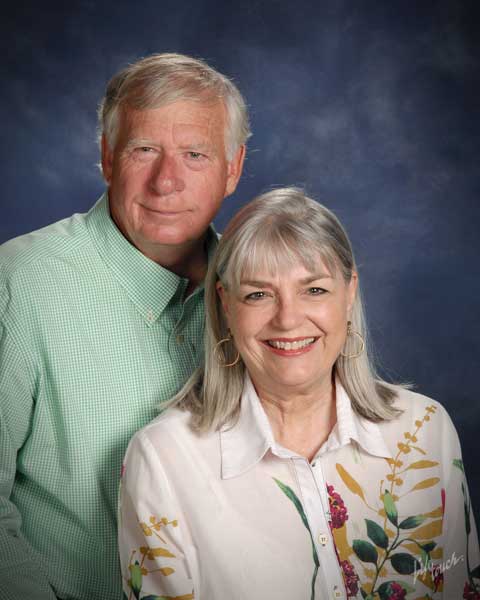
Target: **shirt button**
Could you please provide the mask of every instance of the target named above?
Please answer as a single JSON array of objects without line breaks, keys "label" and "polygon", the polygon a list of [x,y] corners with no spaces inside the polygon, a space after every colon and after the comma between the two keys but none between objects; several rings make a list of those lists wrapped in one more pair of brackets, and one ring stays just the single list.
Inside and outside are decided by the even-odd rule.
[{"label": "shirt button", "polygon": [[147,313],[147,319],[150,323],[151,322],[154,320],[154,315],[152,310],[148,310]]},{"label": "shirt button", "polygon": [[318,540],[321,545],[324,546],[327,544],[328,540],[329,539],[327,534],[323,533],[322,533],[318,535]]},{"label": "shirt button", "polygon": [[184,335],[180,334],[176,336],[176,341],[178,344],[182,344],[184,341]]}]

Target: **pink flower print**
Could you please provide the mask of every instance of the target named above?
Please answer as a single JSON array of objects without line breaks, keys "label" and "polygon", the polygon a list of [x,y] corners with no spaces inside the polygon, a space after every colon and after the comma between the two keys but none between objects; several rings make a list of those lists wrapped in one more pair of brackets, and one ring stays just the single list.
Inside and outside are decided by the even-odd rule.
[{"label": "pink flower print", "polygon": [[357,575],[353,566],[348,560],[344,560],[340,562],[343,573],[345,585],[347,589],[347,593],[348,597],[355,597],[358,593],[359,588],[358,586],[359,576]]},{"label": "pink flower print", "polygon": [[463,597],[464,600],[480,600],[480,594],[474,587],[472,588],[469,582],[465,582]]},{"label": "pink flower print", "polygon": [[444,578],[443,571],[442,573],[440,569],[435,569],[433,573],[434,575],[434,591],[435,593],[439,589],[440,585],[443,585]]},{"label": "pink flower print", "polygon": [[389,586],[388,595],[388,599],[391,600],[404,600],[406,595],[406,590],[401,587],[401,585],[395,582],[390,582]]},{"label": "pink flower print", "polygon": [[327,484],[327,490],[329,497],[329,505],[331,516],[331,525],[332,529],[337,529],[342,527],[348,518],[347,509],[341,496],[335,491],[333,486]]}]

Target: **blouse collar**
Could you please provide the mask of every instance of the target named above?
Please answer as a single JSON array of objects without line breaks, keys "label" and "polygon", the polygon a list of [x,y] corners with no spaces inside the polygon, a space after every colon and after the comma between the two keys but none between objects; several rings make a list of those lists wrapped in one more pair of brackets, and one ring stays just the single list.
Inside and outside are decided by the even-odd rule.
[{"label": "blouse collar", "polygon": [[[239,476],[253,467],[262,460],[268,450],[282,458],[296,457],[297,455],[276,443],[268,418],[262,406],[250,377],[247,372],[245,379],[241,402],[239,418],[233,426],[225,426],[220,432],[222,475],[224,479]],[[326,441],[316,455],[321,456],[326,453],[355,442],[366,452],[374,456],[391,459],[392,455],[385,441],[379,425],[359,416],[353,411],[349,397],[337,378],[336,383],[336,400],[337,422]]]}]

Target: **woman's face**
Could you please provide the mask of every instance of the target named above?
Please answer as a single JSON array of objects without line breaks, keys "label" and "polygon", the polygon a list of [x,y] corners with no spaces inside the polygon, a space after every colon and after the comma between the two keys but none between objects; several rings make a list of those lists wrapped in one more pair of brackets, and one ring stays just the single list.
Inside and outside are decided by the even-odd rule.
[{"label": "woman's face", "polygon": [[260,270],[249,275],[247,279],[242,280],[238,292],[227,291],[219,281],[217,288],[235,344],[259,394],[279,394],[314,393],[330,385],[333,366],[345,342],[347,323],[354,299],[357,285],[356,272],[348,284],[339,272],[331,273],[320,260],[318,271],[312,272],[300,265],[272,276],[268,272]]}]

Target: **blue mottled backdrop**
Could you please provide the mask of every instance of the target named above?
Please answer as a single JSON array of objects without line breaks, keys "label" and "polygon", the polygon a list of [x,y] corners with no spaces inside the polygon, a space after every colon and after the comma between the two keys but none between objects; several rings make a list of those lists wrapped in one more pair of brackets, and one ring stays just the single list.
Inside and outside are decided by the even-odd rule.
[{"label": "blue mottled backdrop", "polygon": [[480,409],[478,399],[480,324],[478,316],[480,299],[480,81],[479,2],[427,0],[421,2],[334,0],[261,1],[179,0],[33,2],[17,0],[3,10],[0,41],[3,57],[1,111],[1,197],[0,242],[76,212],[86,211],[104,189],[97,167],[96,107],[108,78],[128,62],[151,52],[176,51],[201,57],[235,79],[249,101],[253,131],[244,177],[235,195],[225,203],[216,223],[220,230],[239,205],[272,185],[300,184],[339,215],[350,233],[360,266],[372,334],[384,371],[393,379],[415,382],[418,390],[443,402],[459,430],[474,504],[480,514],[480,470],[477,463]]}]

